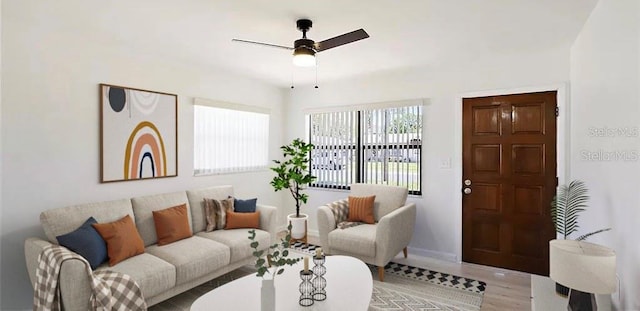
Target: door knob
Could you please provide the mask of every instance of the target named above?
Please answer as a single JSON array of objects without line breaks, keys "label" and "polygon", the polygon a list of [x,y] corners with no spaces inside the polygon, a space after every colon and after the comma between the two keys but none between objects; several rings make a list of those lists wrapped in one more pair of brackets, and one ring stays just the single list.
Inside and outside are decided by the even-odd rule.
[{"label": "door knob", "polygon": [[464,185],[469,186],[472,184],[471,180],[467,179],[465,180],[464,181]]},{"label": "door knob", "polygon": [[473,189],[466,187],[468,188],[464,188],[463,191],[465,195],[471,194],[472,190]]}]

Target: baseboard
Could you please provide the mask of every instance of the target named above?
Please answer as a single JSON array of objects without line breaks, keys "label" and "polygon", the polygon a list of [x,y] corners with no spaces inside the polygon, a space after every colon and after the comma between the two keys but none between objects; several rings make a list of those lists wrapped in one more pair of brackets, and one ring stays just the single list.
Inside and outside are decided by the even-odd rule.
[{"label": "baseboard", "polygon": [[[316,238],[319,237],[319,231],[317,230],[308,230],[307,232],[308,236],[311,236]],[[282,232],[287,230],[287,226],[283,225],[282,226],[278,226],[276,230],[278,231],[276,232]]]},{"label": "baseboard", "polygon": [[448,253],[418,248],[410,247],[408,247],[408,252],[417,256],[437,259],[452,262],[458,263],[459,261],[456,255],[452,253]]},{"label": "baseboard", "polygon": [[307,232],[308,236],[311,236],[317,238],[319,237],[319,231],[317,230],[308,230]]},{"label": "baseboard", "polygon": [[287,225],[280,225],[282,226],[278,226],[276,230],[278,233],[281,232],[286,231],[287,227]]}]

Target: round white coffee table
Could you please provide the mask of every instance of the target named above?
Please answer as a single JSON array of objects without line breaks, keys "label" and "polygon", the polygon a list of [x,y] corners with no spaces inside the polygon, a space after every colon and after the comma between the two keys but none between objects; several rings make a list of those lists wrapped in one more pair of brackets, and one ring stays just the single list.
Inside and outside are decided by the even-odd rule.
[{"label": "round white coffee table", "polygon": [[[361,260],[351,257],[334,255],[336,256],[327,256],[325,264],[327,272],[324,276],[327,281],[327,299],[323,301],[317,301],[310,307],[301,307],[298,301],[300,296],[299,287],[301,281],[299,273],[303,266],[302,261],[291,267],[286,265],[285,272],[275,277],[276,299],[276,310],[280,311],[295,310],[347,310],[352,311],[367,310],[371,300],[373,282],[371,273],[367,266]],[[191,307],[190,311],[227,310],[260,310],[261,284],[262,279],[251,274],[214,289],[198,298]],[[314,265],[310,259],[310,268]]]}]

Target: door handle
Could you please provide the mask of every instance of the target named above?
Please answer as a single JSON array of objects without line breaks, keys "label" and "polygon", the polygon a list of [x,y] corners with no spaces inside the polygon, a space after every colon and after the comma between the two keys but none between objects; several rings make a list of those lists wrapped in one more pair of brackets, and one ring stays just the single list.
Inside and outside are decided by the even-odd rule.
[{"label": "door handle", "polygon": [[472,189],[468,187],[467,187],[463,189],[463,193],[466,195],[468,195],[472,193]]}]

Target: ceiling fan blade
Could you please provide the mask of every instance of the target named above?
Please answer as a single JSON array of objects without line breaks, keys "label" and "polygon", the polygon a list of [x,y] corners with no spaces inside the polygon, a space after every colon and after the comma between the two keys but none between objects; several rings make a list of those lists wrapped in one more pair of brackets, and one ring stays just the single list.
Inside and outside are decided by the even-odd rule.
[{"label": "ceiling fan blade", "polygon": [[289,50],[293,50],[293,48],[291,47],[284,46],[266,43],[259,42],[247,40],[237,39],[232,39],[233,42],[236,42],[254,44],[261,45],[271,47],[285,49]]},{"label": "ceiling fan blade", "polygon": [[360,29],[341,35],[316,43],[316,50],[319,52],[353,42],[364,39],[369,38],[369,36],[365,30]]}]

